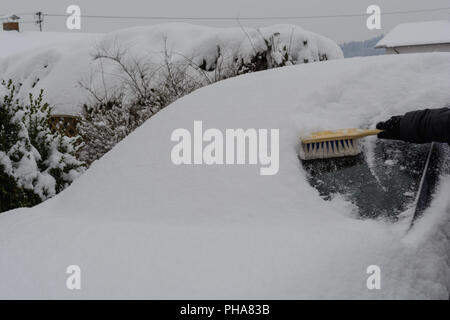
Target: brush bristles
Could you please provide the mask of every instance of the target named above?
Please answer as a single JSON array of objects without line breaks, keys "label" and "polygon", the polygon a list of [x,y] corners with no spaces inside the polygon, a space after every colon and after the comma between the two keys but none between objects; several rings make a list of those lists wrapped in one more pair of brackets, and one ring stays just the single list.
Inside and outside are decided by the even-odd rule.
[{"label": "brush bristles", "polygon": [[343,140],[339,140],[319,142],[310,143],[302,144],[303,151],[300,155],[301,159],[306,160],[319,159],[341,157],[358,155],[360,153],[360,149],[356,139],[345,139]]}]

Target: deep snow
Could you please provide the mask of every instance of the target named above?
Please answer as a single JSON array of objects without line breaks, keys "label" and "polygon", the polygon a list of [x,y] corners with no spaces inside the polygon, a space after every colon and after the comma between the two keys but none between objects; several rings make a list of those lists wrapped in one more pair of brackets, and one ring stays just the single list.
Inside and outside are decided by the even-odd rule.
[{"label": "deep snow", "polygon": [[82,41],[90,39],[93,40],[100,37],[102,34],[89,33],[67,32],[27,32],[5,31],[0,31],[0,59],[12,55],[16,55],[25,52],[33,52],[33,50],[45,48],[49,49],[58,46],[67,46],[73,43],[79,43]]},{"label": "deep snow", "polygon": [[[449,249],[450,177],[443,179],[431,207],[410,233],[406,233],[412,212],[406,211],[399,223],[357,219],[354,206],[339,196],[329,202],[321,199],[315,189],[310,186],[297,157],[299,137],[309,131],[371,125],[389,116],[424,107],[440,107],[450,101],[450,53],[384,56],[339,60],[281,68],[233,78],[201,89],[177,101],[150,119],[97,162],[65,191],[32,209],[20,209],[0,214],[0,298],[348,298],[448,298],[450,285]],[[259,176],[258,166],[174,166],[170,159],[172,131],[177,128],[192,128],[194,120],[202,120],[206,128],[280,128],[280,170],[276,176]],[[66,267],[73,264],[80,265],[82,272],[82,290],[66,290]],[[370,264],[381,267],[381,290],[368,290],[366,269]]]},{"label": "deep snow", "polygon": [[[0,61],[0,79],[12,79],[23,84],[21,94],[26,99],[29,92],[36,95],[42,87],[45,91],[46,100],[53,106],[53,113],[64,114],[78,114],[82,109],[82,105],[92,97],[80,86],[79,81],[101,93],[105,92],[104,83],[110,92],[114,92],[116,87],[123,87],[123,72],[114,65],[102,60],[94,61],[93,56],[101,49],[124,51],[125,59],[138,61],[154,67],[155,71],[161,63],[167,49],[171,61],[186,64],[189,59],[199,66],[205,61],[208,70],[217,58],[219,45],[222,57],[221,64],[225,68],[236,58],[248,62],[255,52],[267,48],[264,39],[268,40],[275,32],[280,34],[276,42],[280,50],[285,46],[297,64],[319,60],[319,54],[326,54],[328,59],[336,59],[343,58],[342,50],[332,40],[301,28],[296,25],[275,25],[258,29],[251,28],[217,28],[181,23],[168,23],[157,25],[124,29],[105,34],[38,32],[25,33],[9,32],[0,32]],[[102,70],[106,75],[104,80],[101,75]]]}]

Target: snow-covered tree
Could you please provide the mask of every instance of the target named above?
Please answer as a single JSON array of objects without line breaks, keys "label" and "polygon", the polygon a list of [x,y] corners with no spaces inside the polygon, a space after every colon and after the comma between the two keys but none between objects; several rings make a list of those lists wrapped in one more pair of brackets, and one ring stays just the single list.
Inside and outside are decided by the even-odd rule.
[{"label": "snow-covered tree", "polygon": [[79,146],[76,137],[69,138],[57,132],[52,133],[49,124],[49,120],[51,108],[48,104],[43,102],[43,89],[35,99],[30,93],[28,101],[24,102],[15,97],[19,86],[15,86],[10,79],[8,82],[2,82],[2,91],[5,91],[3,98],[0,102],[0,174],[2,182],[0,189],[0,212],[22,206],[30,206],[53,196],[64,189],[84,171],[84,164],[78,160],[75,155]]}]

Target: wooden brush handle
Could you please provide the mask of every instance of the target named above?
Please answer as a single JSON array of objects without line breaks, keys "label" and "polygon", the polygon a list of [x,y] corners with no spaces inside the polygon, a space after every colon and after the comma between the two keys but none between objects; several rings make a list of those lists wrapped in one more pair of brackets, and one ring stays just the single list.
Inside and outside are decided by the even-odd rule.
[{"label": "wooden brush handle", "polygon": [[301,138],[303,143],[315,143],[320,142],[341,140],[352,139],[357,139],[372,135],[376,135],[383,131],[382,130],[374,129],[365,129],[353,128],[351,129],[345,129],[330,131],[324,131],[314,132],[309,136]]},{"label": "wooden brush handle", "polygon": [[368,129],[366,130],[362,130],[361,135],[358,137],[363,137],[373,135],[377,135],[382,132],[383,132],[383,130],[375,129]]}]

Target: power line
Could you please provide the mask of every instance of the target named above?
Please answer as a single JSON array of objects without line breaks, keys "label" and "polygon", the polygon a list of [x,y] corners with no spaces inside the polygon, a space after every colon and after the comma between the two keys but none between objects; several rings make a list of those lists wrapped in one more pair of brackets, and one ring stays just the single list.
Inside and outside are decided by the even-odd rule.
[{"label": "power line", "polygon": [[[307,19],[341,18],[350,17],[365,17],[368,15],[366,14],[353,13],[355,14],[318,15],[302,16],[272,16],[250,17],[192,17],[180,16],[176,17],[172,16],[124,16],[102,15],[81,15],[82,18],[107,19],[119,19],[142,20],[238,20],[284,20]],[[435,8],[414,10],[410,10],[381,12],[382,15],[389,15],[404,14],[428,12],[432,12],[450,10],[450,6],[445,8]],[[42,16],[55,17],[67,17],[71,15],[67,14],[43,13]]]}]

